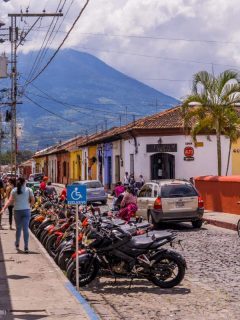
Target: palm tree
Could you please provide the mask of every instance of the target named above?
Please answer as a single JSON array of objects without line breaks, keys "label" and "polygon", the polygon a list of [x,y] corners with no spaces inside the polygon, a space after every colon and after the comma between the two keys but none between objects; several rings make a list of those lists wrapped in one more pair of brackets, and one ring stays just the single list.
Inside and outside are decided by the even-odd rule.
[{"label": "palm tree", "polygon": [[226,175],[227,177],[229,166],[230,158],[232,146],[233,143],[237,141],[240,136],[240,119],[237,113],[229,111],[228,115],[227,116],[227,122],[224,131],[225,137],[226,135],[229,139],[229,147],[227,163],[226,171]]},{"label": "palm tree", "polygon": [[[186,98],[183,102],[182,108],[186,126],[191,128],[190,132],[194,140],[199,132],[209,133],[216,132],[217,148],[218,170],[218,174],[220,177],[222,168],[221,145],[221,134],[225,133],[228,137],[226,128],[231,121],[227,118],[234,114],[237,115],[235,105],[240,103],[240,78],[238,72],[231,70],[226,70],[216,77],[206,71],[202,71],[195,74],[193,78],[193,83],[192,94],[186,97]],[[190,105],[194,103],[194,107]]]}]

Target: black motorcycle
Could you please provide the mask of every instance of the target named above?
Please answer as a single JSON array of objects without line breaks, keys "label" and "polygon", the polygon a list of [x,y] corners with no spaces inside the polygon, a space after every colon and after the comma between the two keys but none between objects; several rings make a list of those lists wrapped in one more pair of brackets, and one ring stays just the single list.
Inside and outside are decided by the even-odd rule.
[{"label": "black motorcycle", "polygon": [[[85,253],[82,249],[79,258],[79,285],[83,286],[88,284],[95,279],[98,274],[104,274],[107,272],[116,278],[118,277],[141,278],[145,278],[161,288],[171,288],[177,285],[181,282],[185,275],[186,263],[183,257],[177,253],[162,247],[164,245],[173,241],[175,237],[172,233],[164,231],[152,231],[142,235],[132,237],[131,232],[128,232],[128,225],[118,226],[106,223],[105,226],[92,227],[82,240],[85,245]],[[76,283],[76,261],[73,260],[68,267],[67,272],[68,279],[75,285]]]}]

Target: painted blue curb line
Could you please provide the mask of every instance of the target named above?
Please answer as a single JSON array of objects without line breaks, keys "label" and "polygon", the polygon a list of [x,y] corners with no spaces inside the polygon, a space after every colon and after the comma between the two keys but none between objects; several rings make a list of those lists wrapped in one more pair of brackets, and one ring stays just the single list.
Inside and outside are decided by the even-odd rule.
[{"label": "painted blue curb line", "polygon": [[93,309],[89,304],[86,299],[82,296],[70,282],[67,282],[65,285],[65,286],[77,299],[83,307],[85,311],[91,320],[100,320],[99,316],[97,315]]}]

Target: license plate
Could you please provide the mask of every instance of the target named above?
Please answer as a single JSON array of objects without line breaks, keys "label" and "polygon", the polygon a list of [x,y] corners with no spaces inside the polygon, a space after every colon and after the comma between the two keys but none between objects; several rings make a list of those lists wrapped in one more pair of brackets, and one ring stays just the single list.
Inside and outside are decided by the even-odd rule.
[{"label": "license plate", "polygon": [[176,208],[180,208],[184,207],[184,203],[179,201],[180,202],[176,202]]}]

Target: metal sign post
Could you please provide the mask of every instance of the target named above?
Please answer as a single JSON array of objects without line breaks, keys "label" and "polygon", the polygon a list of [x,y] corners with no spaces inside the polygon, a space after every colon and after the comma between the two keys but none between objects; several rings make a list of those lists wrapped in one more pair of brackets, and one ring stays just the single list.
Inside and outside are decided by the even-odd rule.
[{"label": "metal sign post", "polygon": [[78,242],[79,234],[79,207],[77,203],[76,208],[76,288],[78,292],[79,290],[79,240]]},{"label": "metal sign post", "polygon": [[87,196],[86,185],[69,185],[71,186],[67,186],[67,203],[71,205],[75,204],[76,206],[76,215],[75,219],[76,223],[76,289],[79,290],[79,244],[78,240],[79,236],[79,204],[86,204],[87,202]]}]

